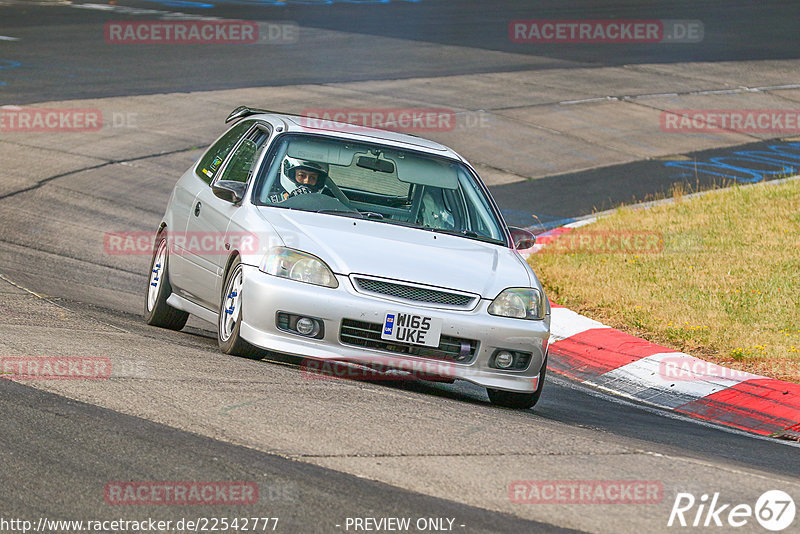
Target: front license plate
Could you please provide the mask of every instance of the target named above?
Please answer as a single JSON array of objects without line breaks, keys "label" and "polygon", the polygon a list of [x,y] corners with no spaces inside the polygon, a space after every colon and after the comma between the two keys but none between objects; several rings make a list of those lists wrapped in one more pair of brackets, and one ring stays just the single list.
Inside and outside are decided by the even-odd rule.
[{"label": "front license plate", "polygon": [[427,317],[413,314],[389,312],[385,317],[381,338],[387,340],[418,345],[438,347],[442,328],[442,319]]}]

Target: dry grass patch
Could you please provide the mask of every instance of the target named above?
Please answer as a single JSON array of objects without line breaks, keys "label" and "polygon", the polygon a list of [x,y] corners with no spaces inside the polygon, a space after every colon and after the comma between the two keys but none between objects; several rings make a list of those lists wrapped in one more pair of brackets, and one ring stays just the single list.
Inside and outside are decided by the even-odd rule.
[{"label": "dry grass patch", "polygon": [[[677,195],[675,202],[644,209],[623,208],[593,224],[575,230],[555,240],[529,259],[551,299],[573,310],[640,337],[730,367],[800,383],[800,179],[784,183],[731,188],[688,199]],[[625,252],[608,252],[622,248]]]}]

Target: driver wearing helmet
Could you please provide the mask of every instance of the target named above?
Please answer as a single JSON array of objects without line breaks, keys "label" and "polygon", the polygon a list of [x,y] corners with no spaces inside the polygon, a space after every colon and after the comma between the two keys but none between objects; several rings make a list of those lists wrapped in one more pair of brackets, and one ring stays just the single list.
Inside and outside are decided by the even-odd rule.
[{"label": "driver wearing helmet", "polygon": [[268,198],[273,202],[281,202],[293,196],[309,193],[318,193],[322,191],[328,178],[328,164],[294,158],[286,156],[282,165],[280,180],[280,185],[276,184],[276,189]]}]

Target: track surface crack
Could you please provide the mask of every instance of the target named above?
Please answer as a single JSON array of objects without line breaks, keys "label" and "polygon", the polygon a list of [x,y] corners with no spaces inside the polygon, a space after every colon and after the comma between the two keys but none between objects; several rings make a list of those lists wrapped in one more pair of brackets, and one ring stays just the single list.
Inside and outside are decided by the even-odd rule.
[{"label": "track surface crack", "polygon": [[102,163],[73,170],[44,178],[31,185],[9,193],[0,196],[0,201],[13,197],[19,194],[35,190],[57,179],[87,171],[98,169],[113,165],[128,163],[169,155],[182,153],[197,150],[196,146],[167,151],[130,158],[115,160],[108,160]]}]

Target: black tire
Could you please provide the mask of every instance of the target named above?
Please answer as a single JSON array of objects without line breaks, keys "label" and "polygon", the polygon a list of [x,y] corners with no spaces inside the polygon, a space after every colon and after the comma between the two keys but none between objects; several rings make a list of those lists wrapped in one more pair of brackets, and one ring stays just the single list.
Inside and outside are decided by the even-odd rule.
[{"label": "black tire", "polygon": [[544,385],[546,372],[547,356],[545,356],[540,373],[539,381],[536,390],[530,393],[510,392],[509,391],[487,388],[487,393],[492,404],[508,408],[519,409],[529,409],[536,405],[541,395]]},{"label": "black tire", "polygon": [[[242,339],[240,335],[241,316],[242,312],[241,300],[242,296],[241,291],[242,269],[241,263],[238,256],[232,263],[226,276],[220,301],[218,324],[218,342],[220,349],[223,353],[259,360],[265,358],[265,352]],[[236,316],[231,319],[231,315]]]},{"label": "black tire", "polygon": [[172,293],[168,272],[168,246],[166,237],[160,234],[157,237],[150,265],[150,275],[148,279],[147,291],[145,297],[144,314],[146,322],[149,325],[175,330],[181,330],[185,325],[189,317],[189,313],[175,308],[167,304],[167,299]]}]

